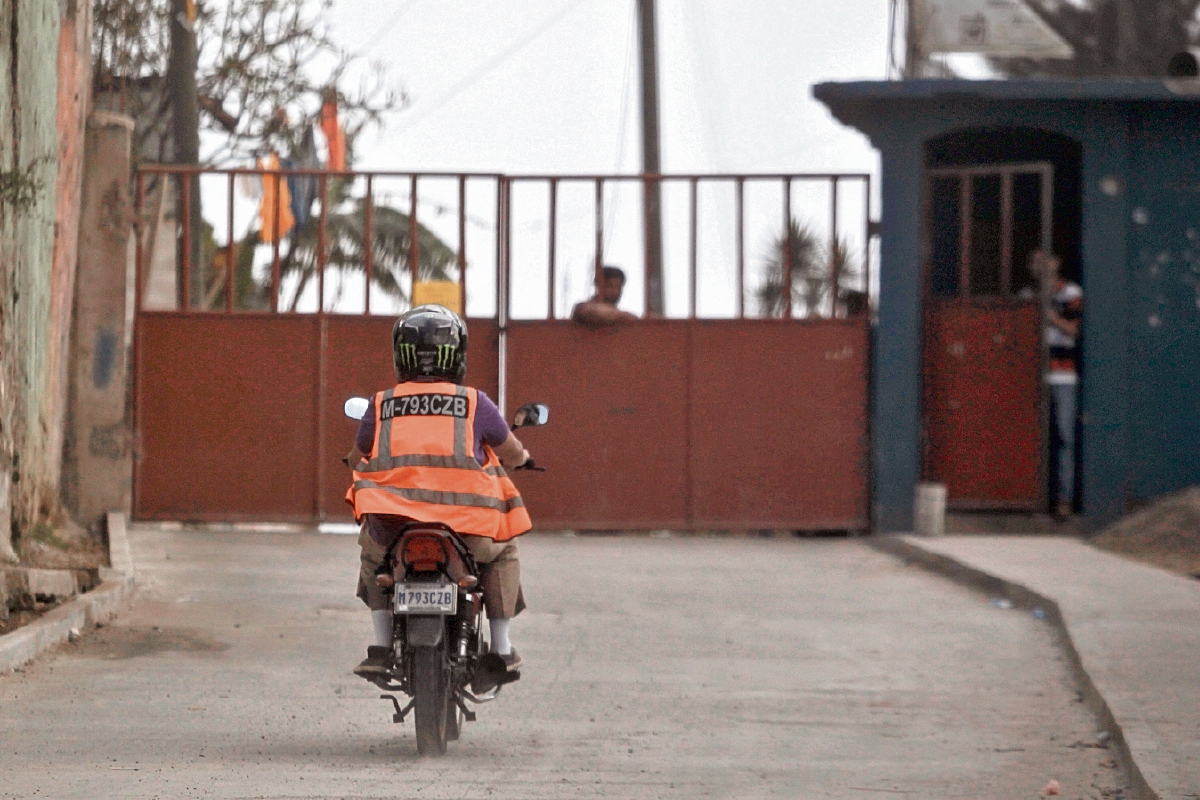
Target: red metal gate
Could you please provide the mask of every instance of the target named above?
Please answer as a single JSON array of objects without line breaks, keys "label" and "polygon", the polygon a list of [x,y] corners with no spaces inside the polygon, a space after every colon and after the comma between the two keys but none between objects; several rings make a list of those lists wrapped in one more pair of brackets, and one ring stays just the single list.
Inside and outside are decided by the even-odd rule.
[{"label": "red metal gate", "polygon": [[[748,528],[859,529],[868,526],[867,405],[870,325],[867,314],[847,318],[838,294],[804,319],[696,319],[696,187],[704,178],[683,176],[691,197],[690,299],[687,319],[649,319],[605,329],[589,329],[561,319],[511,320],[512,179],[489,176],[449,176],[462,187],[467,179],[495,179],[497,318],[472,318],[468,380],[509,408],[537,399],[552,406],[552,425],[521,434],[550,472],[522,475],[518,482],[539,528]],[[270,246],[268,308],[239,310],[232,269],[207,281],[218,288],[202,310],[188,300],[189,235],[180,235],[185,289],[176,308],[150,310],[143,301],[151,257],[143,235],[138,254],[138,311],[135,335],[137,453],[133,513],[143,519],[320,521],[350,518],[342,498],[348,477],[339,460],[350,447],[355,426],[340,413],[345,397],[372,393],[393,381],[388,342],[393,316],[367,312],[371,273],[359,313],[333,313],[326,301],[325,253],[337,245],[334,235],[321,232],[314,313],[285,312],[280,245]],[[469,213],[460,204],[458,266],[465,269],[464,244]],[[597,263],[601,257],[603,222],[597,213]],[[716,180],[744,184],[755,176],[719,176]],[[417,229],[415,199],[405,225]],[[235,262],[235,247],[226,244],[227,265]],[[830,176],[785,176],[789,182]],[[549,303],[556,291],[551,267]],[[232,186],[234,172],[218,172]],[[426,255],[410,251],[410,264]],[[581,178],[602,187],[604,178]]]}]

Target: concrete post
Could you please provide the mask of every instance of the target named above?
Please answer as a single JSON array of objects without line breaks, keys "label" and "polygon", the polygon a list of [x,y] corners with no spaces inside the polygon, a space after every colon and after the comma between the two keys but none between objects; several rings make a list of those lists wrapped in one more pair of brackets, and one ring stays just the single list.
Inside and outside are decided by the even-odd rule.
[{"label": "concrete post", "polygon": [[64,471],[64,501],[79,522],[90,527],[99,524],[109,511],[128,511],[131,503],[132,475],[132,434],[128,395],[132,232],[132,207],[130,203],[132,119],[107,112],[95,112],[89,117],[85,148],[85,170],[80,229],[79,257],[72,338],[70,416]]}]

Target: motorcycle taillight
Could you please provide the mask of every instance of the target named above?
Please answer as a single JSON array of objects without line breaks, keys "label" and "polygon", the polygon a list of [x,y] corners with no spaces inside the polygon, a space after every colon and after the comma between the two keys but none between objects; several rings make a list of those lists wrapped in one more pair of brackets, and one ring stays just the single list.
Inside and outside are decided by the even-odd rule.
[{"label": "motorcycle taillight", "polygon": [[447,563],[447,557],[442,539],[434,536],[410,536],[404,541],[401,554],[402,563],[418,572],[433,572]]}]

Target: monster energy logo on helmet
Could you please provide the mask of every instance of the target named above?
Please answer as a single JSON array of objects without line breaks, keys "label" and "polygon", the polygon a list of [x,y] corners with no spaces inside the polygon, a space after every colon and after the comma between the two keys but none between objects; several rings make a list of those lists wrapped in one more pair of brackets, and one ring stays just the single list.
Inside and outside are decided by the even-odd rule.
[{"label": "monster energy logo on helmet", "polygon": [[454,361],[455,355],[457,351],[457,345],[451,344],[437,345],[437,365],[439,369],[449,369],[455,366]]},{"label": "monster energy logo on helmet", "polygon": [[421,377],[443,378],[454,381],[460,381],[464,370],[467,345],[467,329],[460,316],[449,309],[436,305],[422,305],[400,316],[393,327],[394,359],[398,378],[403,381]]},{"label": "monster energy logo on helmet", "polygon": [[417,353],[417,348],[415,344],[401,342],[396,345],[396,358],[399,366],[415,370],[418,366]]}]

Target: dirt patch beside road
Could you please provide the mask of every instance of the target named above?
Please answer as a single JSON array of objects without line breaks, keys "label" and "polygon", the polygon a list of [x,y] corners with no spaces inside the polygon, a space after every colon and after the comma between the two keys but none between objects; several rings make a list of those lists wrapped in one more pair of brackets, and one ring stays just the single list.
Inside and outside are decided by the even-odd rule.
[{"label": "dirt patch beside road", "polygon": [[1200,487],[1191,487],[1182,491],[1160,498],[1152,504],[1119,520],[1092,539],[1093,544],[1105,550],[1134,558],[1159,567],[1200,578]]},{"label": "dirt patch beside road", "polygon": [[4,619],[0,619],[0,636],[11,632],[38,619],[46,612],[57,606],[59,603],[38,603],[33,610],[20,610],[12,612]]}]

